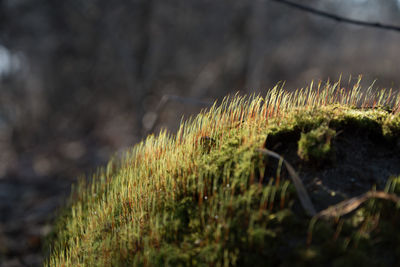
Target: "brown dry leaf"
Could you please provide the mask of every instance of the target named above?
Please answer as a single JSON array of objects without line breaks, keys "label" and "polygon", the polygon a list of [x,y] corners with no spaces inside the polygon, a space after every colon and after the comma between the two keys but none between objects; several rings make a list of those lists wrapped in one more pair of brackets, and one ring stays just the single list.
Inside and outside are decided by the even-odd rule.
[{"label": "brown dry leaf", "polygon": [[306,212],[311,216],[315,216],[316,212],[314,207],[306,190],[300,178],[292,166],[281,156],[277,153],[267,149],[263,148],[264,149],[258,149],[258,151],[264,154],[275,158],[283,161],[289,173],[293,183],[296,189],[298,196],[300,200],[301,204]]}]

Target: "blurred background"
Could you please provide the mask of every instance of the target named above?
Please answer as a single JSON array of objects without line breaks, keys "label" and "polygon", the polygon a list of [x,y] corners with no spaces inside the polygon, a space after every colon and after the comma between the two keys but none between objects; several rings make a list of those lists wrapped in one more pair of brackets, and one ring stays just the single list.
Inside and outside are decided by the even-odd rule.
[{"label": "blurred background", "polygon": [[[399,89],[400,85],[400,32],[388,31],[345,24],[312,15],[273,1],[263,0],[67,0],[0,0],[0,266],[39,266],[44,258],[41,249],[44,236],[51,231],[51,221],[56,210],[65,200],[72,184],[80,173],[88,173],[106,162],[111,155],[137,143],[148,133],[164,128],[175,131],[183,114],[187,117],[228,94],[259,92],[263,94],[280,81],[285,81],[287,90],[304,87],[312,81],[337,80],[341,73],[344,80],[363,74],[363,83],[368,86],[376,79],[375,87]],[[400,0],[305,0],[296,2],[354,19],[391,24],[400,26]],[[175,96],[157,109],[160,101],[168,95]]]}]

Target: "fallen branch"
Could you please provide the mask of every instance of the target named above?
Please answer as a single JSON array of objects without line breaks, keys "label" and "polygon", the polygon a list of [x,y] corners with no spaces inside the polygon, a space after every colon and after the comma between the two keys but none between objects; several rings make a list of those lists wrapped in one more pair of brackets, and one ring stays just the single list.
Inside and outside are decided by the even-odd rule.
[{"label": "fallen branch", "polygon": [[316,218],[325,218],[323,219],[337,218],[347,214],[353,211],[358,208],[361,204],[370,199],[373,198],[383,199],[392,201],[396,203],[400,203],[400,197],[394,194],[390,194],[382,191],[369,191],[361,195],[351,198],[352,199],[345,200],[335,205],[331,206],[315,215]]}]

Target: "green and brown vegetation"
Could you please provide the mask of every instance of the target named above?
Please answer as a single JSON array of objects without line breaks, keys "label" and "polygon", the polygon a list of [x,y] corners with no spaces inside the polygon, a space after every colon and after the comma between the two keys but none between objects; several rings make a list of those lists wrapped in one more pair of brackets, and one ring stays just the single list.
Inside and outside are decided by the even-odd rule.
[{"label": "green and brown vegetation", "polygon": [[157,136],[151,135],[127,153],[123,159],[114,159],[103,169],[94,174],[90,182],[84,179],[74,188],[69,205],[59,217],[50,243],[51,251],[47,264],[51,266],[275,266],[309,266],[349,266],[356,263],[366,266],[393,265],[400,260],[400,202],[400,156],[400,96],[386,90],[374,93],[372,88],[362,91],[358,82],[350,89],[342,88],[339,83],[311,85],[306,89],[288,93],[276,86],[263,97],[255,96],[226,98],[219,104],[182,123],[175,136],[163,131]]}]

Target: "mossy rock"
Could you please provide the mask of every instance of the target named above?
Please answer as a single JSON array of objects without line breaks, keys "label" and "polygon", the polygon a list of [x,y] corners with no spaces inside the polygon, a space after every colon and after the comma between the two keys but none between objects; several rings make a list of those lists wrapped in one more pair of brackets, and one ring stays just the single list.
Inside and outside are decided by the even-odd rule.
[{"label": "mossy rock", "polygon": [[[359,108],[367,103],[359,103],[359,99],[374,100],[375,95],[369,92],[364,96],[356,85],[350,92],[328,84],[323,88],[287,93],[275,88],[264,98],[259,97],[224,99],[220,105],[215,105],[195,118],[182,124],[175,136],[162,131],[157,137],[150,136],[127,153],[123,159],[114,159],[90,179],[83,179],[73,190],[69,204],[59,216],[49,241],[49,256],[45,265],[54,266],[301,266],[350,266],[356,262],[368,266],[394,266],[400,259],[400,205],[387,200],[370,199],[346,216],[334,219],[313,219],[307,215],[300,204],[295,186],[291,182],[290,175],[282,162],[260,153],[260,148],[267,148],[279,154],[296,169],[317,211],[371,189],[384,191],[394,197],[400,194],[400,149],[395,146],[400,130],[398,109],[400,102],[398,97],[390,110],[378,108]],[[377,96],[377,105],[386,105],[387,99]],[[311,162],[328,162],[332,164],[320,164],[317,169]]]}]

